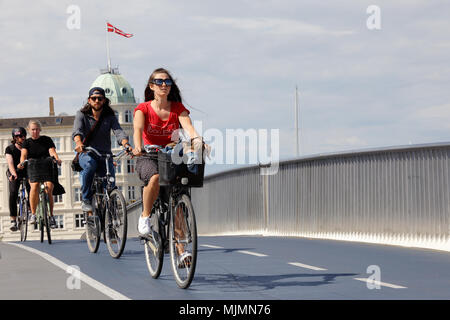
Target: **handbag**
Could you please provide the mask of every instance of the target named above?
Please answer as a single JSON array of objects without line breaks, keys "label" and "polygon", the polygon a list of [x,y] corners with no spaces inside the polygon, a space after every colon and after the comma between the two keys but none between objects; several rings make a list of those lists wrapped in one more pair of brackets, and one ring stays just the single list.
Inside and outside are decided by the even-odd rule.
[{"label": "handbag", "polygon": [[[81,172],[83,169],[79,163],[79,154],[81,154],[77,152],[73,160],[72,159],[71,167],[73,171],[77,172]],[[91,129],[90,131],[83,141],[83,145],[87,146],[88,142],[93,135],[93,133],[98,126],[98,125],[102,118],[102,116],[99,117],[101,118],[99,118]]]}]

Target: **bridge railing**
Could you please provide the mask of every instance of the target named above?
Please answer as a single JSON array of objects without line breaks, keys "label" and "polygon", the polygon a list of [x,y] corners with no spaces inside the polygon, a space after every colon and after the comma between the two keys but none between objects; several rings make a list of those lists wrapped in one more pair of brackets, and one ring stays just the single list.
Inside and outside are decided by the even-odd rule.
[{"label": "bridge railing", "polygon": [[335,154],[328,154],[280,162],[277,175],[263,175],[264,167],[248,167],[205,177],[204,188],[192,190],[193,200],[199,232],[206,235],[233,234],[258,234],[284,236],[296,236],[381,243],[450,250],[450,143],[443,143],[367,150]]}]

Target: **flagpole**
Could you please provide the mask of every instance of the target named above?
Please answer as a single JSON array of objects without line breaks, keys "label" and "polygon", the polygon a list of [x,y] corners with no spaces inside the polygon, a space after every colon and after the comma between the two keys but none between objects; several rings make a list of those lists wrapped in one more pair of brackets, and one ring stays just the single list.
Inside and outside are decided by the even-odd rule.
[{"label": "flagpole", "polygon": [[298,123],[298,89],[296,85],[295,92],[295,153],[297,158],[299,155],[299,143],[298,130],[299,132]]},{"label": "flagpole", "polygon": [[107,62],[108,72],[111,73],[111,63],[110,56],[109,43],[108,26],[107,24],[106,33],[106,38],[107,54]]}]

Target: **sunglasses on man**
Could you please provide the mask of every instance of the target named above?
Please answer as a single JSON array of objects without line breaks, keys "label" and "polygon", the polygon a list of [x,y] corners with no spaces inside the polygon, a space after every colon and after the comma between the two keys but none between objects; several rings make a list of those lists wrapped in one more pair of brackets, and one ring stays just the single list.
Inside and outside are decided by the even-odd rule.
[{"label": "sunglasses on man", "polygon": [[100,96],[92,96],[89,98],[93,101],[97,101],[97,99],[100,103],[101,102],[104,100],[104,97]]},{"label": "sunglasses on man", "polygon": [[174,82],[170,79],[155,79],[151,82],[154,84],[159,85],[157,86],[162,86],[164,82],[167,86],[171,86],[173,83]]},{"label": "sunglasses on man", "polygon": [[13,137],[20,138],[25,138],[25,135],[19,134],[20,135],[16,135]]}]

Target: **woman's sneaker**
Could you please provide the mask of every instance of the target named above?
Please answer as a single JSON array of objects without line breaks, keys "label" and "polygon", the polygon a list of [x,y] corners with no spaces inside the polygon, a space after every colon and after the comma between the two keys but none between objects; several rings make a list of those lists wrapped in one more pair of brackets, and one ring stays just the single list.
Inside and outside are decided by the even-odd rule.
[{"label": "woman's sneaker", "polygon": [[18,230],[17,224],[16,220],[11,220],[10,229],[10,230],[14,232]]},{"label": "woman's sneaker", "polygon": [[143,235],[149,235],[151,231],[150,218],[151,217],[144,217],[140,216],[139,218],[138,227],[138,232]]},{"label": "woman's sneaker", "polygon": [[29,217],[29,225],[35,225],[36,223],[36,216],[35,214],[31,214]]}]

